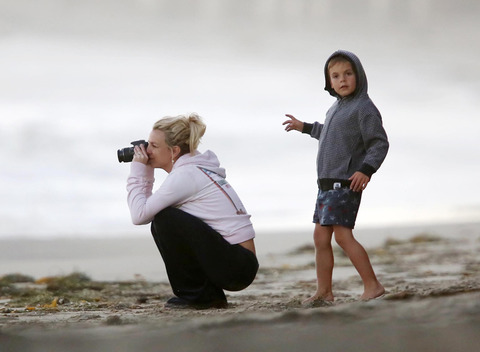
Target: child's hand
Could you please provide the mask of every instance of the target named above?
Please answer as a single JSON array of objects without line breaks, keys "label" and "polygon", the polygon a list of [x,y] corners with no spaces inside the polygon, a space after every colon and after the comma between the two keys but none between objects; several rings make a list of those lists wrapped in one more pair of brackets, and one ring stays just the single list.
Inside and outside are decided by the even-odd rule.
[{"label": "child's hand", "polygon": [[350,189],[354,191],[355,192],[359,192],[363,191],[366,187],[370,180],[370,178],[366,175],[361,172],[357,171],[348,179],[353,182],[351,182]]},{"label": "child's hand", "polygon": [[287,125],[285,129],[288,132],[292,130],[296,130],[301,132],[303,130],[304,124],[303,122],[298,120],[293,116],[289,114],[284,115],[288,117],[291,119],[286,121],[281,125]]}]

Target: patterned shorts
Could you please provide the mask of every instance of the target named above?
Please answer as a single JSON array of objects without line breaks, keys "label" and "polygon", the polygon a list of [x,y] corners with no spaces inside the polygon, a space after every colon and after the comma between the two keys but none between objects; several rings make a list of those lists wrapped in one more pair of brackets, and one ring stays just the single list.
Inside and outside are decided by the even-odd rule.
[{"label": "patterned shorts", "polygon": [[353,229],[354,228],[356,219],[360,204],[362,192],[355,192],[346,187],[343,188],[325,191],[319,190],[314,214],[313,218],[313,222],[324,226],[339,225]]}]

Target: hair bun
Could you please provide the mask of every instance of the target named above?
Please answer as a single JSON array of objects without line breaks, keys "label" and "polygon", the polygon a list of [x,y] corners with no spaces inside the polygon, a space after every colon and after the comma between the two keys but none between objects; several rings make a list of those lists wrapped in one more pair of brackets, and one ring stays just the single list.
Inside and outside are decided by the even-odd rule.
[{"label": "hair bun", "polygon": [[197,113],[193,112],[189,114],[188,113],[188,118],[189,122],[195,122],[201,120],[200,116]]},{"label": "hair bun", "polygon": [[178,146],[181,148],[181,155],[189,152],[193,154],[197,148],[206,130],[206,126],[203,122],[201,117],[196,113],[191,113],[182,115],[174,117],[166,116],[154,124],[153,128],[161,130],[165,133],[165,141],[169,147]]}]

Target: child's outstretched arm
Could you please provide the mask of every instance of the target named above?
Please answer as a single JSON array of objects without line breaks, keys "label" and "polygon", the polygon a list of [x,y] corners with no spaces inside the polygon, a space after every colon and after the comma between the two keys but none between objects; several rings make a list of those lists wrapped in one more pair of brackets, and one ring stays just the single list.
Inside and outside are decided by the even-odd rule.
[{"label": "child's outstretched arm", "polygon": [[302,132],[304,125],[304,123],[303,122],[296,119],[293,115],[288,114],[284,115],[288,117],[291,119],[284,121],[282,125],[287,125],[284,129],[288,132],[294,130],[301,132]]}]

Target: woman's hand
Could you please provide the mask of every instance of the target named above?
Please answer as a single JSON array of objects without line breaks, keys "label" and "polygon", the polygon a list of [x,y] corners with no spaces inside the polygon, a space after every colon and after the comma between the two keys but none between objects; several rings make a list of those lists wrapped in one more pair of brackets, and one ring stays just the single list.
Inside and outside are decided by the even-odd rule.
[{"label": "woman's hand", "polygon": [[364,190],[371,179],[366,175],[361,172],[357,171],[348,179],[353,182],[351,182],[350,189],[356,192],[360,192]]},{"label": "woman's hand", "polygon": [[147,153],[143,144],[139,145],[141,146],[135,146],[134,149],[134,154],[133,161],[141,162],[142,163],[146,165],[148,162],[148,158],[149,160]]},{"label": "woman's hand", "polygon": [[293,115],[288,114],[284,115],[290,118],[290,120],[286,120],[282,125],[287,125],[285,129],[288,132],[292,130],[296,130],[302,132],[304,125],[304,123],[303,122],[296,119]]}]

